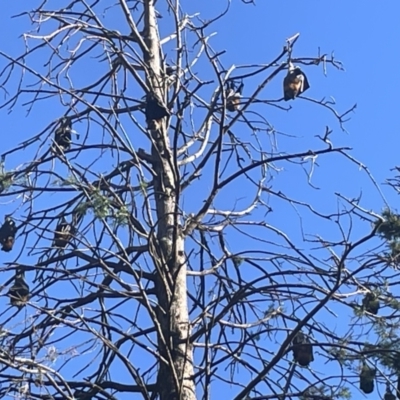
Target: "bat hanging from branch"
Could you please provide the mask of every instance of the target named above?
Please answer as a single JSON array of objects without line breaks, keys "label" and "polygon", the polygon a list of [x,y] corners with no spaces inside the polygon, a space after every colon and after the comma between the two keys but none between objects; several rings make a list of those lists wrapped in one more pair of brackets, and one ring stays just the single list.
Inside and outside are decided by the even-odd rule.
[{"label": "bat hanging from branch", "polygon": [[9,252],[12,250],[15,241],[15,237],[17,230],[15,222],[10,216],[6,216],[3,224],[0,228],[0,242],[2,246],[2,251]]},{"label": "bat hanging from branch", "polygon": [[284,95],[284,100],[286,101],[290,100],[294,100],[297,96],[303,93],[310,88],[308,80],[306,76],[299,67],[294,66],[293,64],[289,62],[289,67],[288,72],[285,78],[283,83]]},{"label": "bat hanging from branch", "polygon": [[364,309],[372,314],[377,315],[378,311],[379,311],[380,305],[379,298],[374,294],[370,292],[371,293],[367,293],[362,302],[362,305]]},{"label": "bat hanging from branch", "polygon": [[57,225],[56,230],[54,236],[53,245],[54,247],[65,248],[68,244],[70,240],[73,233],[73,228],[71,224],[67,222],[65,218],[63,216]]},{"label": "bat hanging from branch", "polygon": [[61,150],[63,152],[69,150],[71,146],[72,138],[72,133],[77,134],[79,140],[79,135],[72,127],[72,122],[70,118],[66,117],[62,117],[60,121],[60,126],[56,129],[54,139],[55,144],[52,145],[52,151],[56,154],[61,154]]},{"label": "bat hanging from branch", "polygon": [[384,396],[384,400],[396,400],[396,396],[391,392],[391,383],[389,382],[387,382],[386,387],[386,391]]},{"label": "bat hanging from branch", "polygon": [[171,115],[169,111],[156,96],[152,94],[148,94],[146,100],[146,106],[145,110],[146,122],[150,130],[155,130],[160,129],[162,120],[162,119]]},{"label": "bat hanging from branch", "polygon": [[231,81],[226,84],[228,85],[227,86],[225,91],[226,101],[226,109],[231,112],[237,111],[239,109],[242,92],[244,87],[244,83],[242,81],[238,87],[236,87],[235,81]]},{"label": "bat hanging from branch", "polygon": [[71,134],[72,130],[72,123],[70,119],[63,117],[60,122],[60,126],[56,129],[55,134],[54,141],[59,146],[53,146],[53,150],[56,154],[60,154],[60,148],[63,152],[70,149],[72,138]]},{"label": "bat hanging from branch", "polygon": [[17,270],[15,277],[13,286],[9,289],[8,296],[10,299],[10,304],[19,308],[24,307],[29,299],[29,294],[30,292],[29,287],[25,280],[24,276],[24,272],[20,270]]},{"label": "bat hanging from branch", "polygon": [[376,374],[376,370],[371,368],[364,362],[363,363],[362,368],[360,374],[360,388],[364,393],[369,394],[373,392],[374,388],[374,379]]},{"label": "bat hanging from branch", "polygon": [[300,365],[305,367],[309,365],[314,360],[313,353],[313,347],[308,337],[304,333],[300,331],[296,335],[293,340],[293,356],[295,361]]}]

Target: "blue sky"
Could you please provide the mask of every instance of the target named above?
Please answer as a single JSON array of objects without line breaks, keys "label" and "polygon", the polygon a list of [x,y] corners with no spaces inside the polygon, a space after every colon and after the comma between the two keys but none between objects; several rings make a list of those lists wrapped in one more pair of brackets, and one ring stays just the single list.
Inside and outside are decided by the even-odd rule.
[{"label": "blue sky", "polygon": [[[244,5],[238,0],[233,0],[228,15],[207,29],[206,33],[218,32],[210,41],[214,49],[227,51],[221,58],[225,67],[267,63],[279,54],[287,39],[296,33],[301,33],[293,52],[293,57],[310,57],[318,55],[318,48],[329,55],[334,52],[335,58],[343,62],[346,71],[340,71],[328,65],[326,77],[320,65],[305,68],[311,87],[305,96],[318,100],[332,96],[336,102],[335,108],[341,113],[358,104],[345,126],[345,133],[330,112],[306,100],[299,99],[288,104],[293,109],[285,111],[266,106],[257,108],[274,128],[287,135],[277,135],[280,151],[299,152],[325,147],[315,136],[324,134],[327,124],[333,131],[331,139],[335,146],[348,146],[353,148],[351,155],[366,165],[392,207],[397,208],[397,196],[392,189],[382,185],[393,173],[389,170],[399,163],[397,146],[398,114],[396,96],[400,83],[392,80],[399,62],[400,31],[398,21],[400,6],[397,1],[374,2],[328,1],[305,1],[301,3],[290,1],[257,1],[256,6]],[[285,164],[281,165],[285,170],[272,181],[272,188],[306,203],[313,204],[320,212],[329,213],[340,207],[334,193],[339,192],[350,199],[362,195],[361,205],[378,213],[383,207],[385,202],[365,172],[349,161],[334,154],[318,158],[319,167],[313,172],[312,183],[320,189],[311,189],[307,184],[307,176],[300,168]],[[28,117],[22,100],[9,114],[7,109],[0,110],[2,121],[2,140],[0,144],[0,154],[40,132],[62,115],[65,110],[57,101],[48,101],[34,107]],[[12,56],[18,56],[24,49],[24,43],[20,35],[29,29],[28,18],[11,19],[10,16],[26,10],[24,3],[8,2],[0,17],[4,33],[0,38],[0,50]],[[295,210],[279,201],[271,199],[272,213],[268,214],[268,222],[289,234],[296,241],[301,242],[300,222]],[[216,206],[230,210],[236,203],[244,207],[254,194],[243,181],[243,188],[236,184],[229,185],[216,200]],[[226,1],[206,0],[198,1],[187,0],[182,3],[187,14],[198,12],[203,20],[211,19],[226,7]],[[198,193],[207,193],[211,183],[204,178],[186,194],[183,205],[186,214],[197,211],[204,199]],[[332,240],[337,238],[338,232],[332,231],[331,224],[324,224],[305,213],[303,222],[308,233],[326,235]],[[236,232],[230,231],[227,240],[231,251],[235,253],[255,248],[257,243],[242,239]],[[75,79],[81,83],[101,72],[103,67],[96,66],[97,60],[84,62]],[[283,72],[262,93],[262,99],[276,99],[281,97]],[[119,13],[110,10],[103,18],[111,28],[127,33]],[[15,168],[34,155],[29,149],[6,160],[6,167]],[[355,240],[370,231],[370,223],[358,221],[353,228],[351,239]],[[41,56],[35,55],[29,58],[29,65],[42,69],[45,62],[45,51]],[[159,20],[161,37],[171,33],[170,21],[168,17]],[[22,219],[25,212],[6,200],[1,206],[16,213]],[[254,91],[259,79],[251,79],[245,86],[244,97]],[[62,197],[46,197],[35,204],[39,208],[50,202],[61,201]],[[209,67],[200,63],[198,71],[205,80],[211,77]],[[15,89],[17,72],[5,86],[12,97]],[[241,127],[234,132],[244,140],[253,140],[251,135]],[[5,263],[14,261],[16,253],[0,254],[0,260]],[[96,166],[98,172],[110,171],[109,163],[105,159]],[[91,126],[95,131],[88,140],[95,142],[101,135],[101,129]],[[140,139],[130,136],[135,148],[148,145]],[[253,215],[258,218],[265,218],[265,209],[258,209]],[[166,47],[167,59],[173,59],[173,45]],[[82,124],[76,128],[84,137],[86,126]],[[270,137],[260,135],[260,139],[267,147]],[[31,264],[35,261],[25,255],[21,260]],[[22,246],[21,242],[15,245],[19,252]],[[5,64],[4,57],[0,62],[1,69]],[[218,386],[213,396],[220,395]],[[341,321],[336,321],[339,330]]]}]

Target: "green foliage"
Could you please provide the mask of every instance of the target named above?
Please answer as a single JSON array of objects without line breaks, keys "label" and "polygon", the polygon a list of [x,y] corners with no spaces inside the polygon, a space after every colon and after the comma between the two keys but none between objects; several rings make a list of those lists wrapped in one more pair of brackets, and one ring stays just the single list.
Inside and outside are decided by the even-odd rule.
[{"label": "green foliage", "polygon": [[387,254],[388,257],[395,258],[400,255],[400,214],[395,213],[387,208],[383,210],[382,215],[385,221],[379,221],[375,222],[375,227],[377,227],[377,233],[382,239],[386,240],[389,250],[389,254]]},{"label": "green foliage", "polygon": [[98,191],[97,190],[92,192],[91,201],[92,209],[96,217],[100,219],[105,218],[109,215],[110,204],[109,200]]},{"label": "green foliage", "polygon": [[7,191],[12,184],[13,182],[13,173],[11,172],[7,172],[5,169],[5,158],[3,155],[0,160],[0,193]]},{"label": "green foliage", "polygon": [[314,386],[309,388],[305,391],[303,395],[299,396],[299,399],[304,400],[318,399],[323,400],[328,400],[332,399],[332,396],[329,396],[327,393],[329,389],[326,385],[321,385],[317,387]]},{"label": "green foliage", "polygon": [[146,193],[146,189],[149,187],[149,183],[145,181],[140,180],[142,181],[139,182],[140,186],[140,189],[143,193],[144,194]]},{"label": "green foliage", "polygon": [[378,350],[379,359],[381,364],[396,373],[400,372],[400,339],[394,340],[391,338],[381,342],[377,348]]},{"label": "green foliage", "polygon": [[75,212],[77,215],[81,215],[82,217],[86,215],[88,209],[90,208],[90,204],[86,202],[82,202],[76,207]]},{"label": "green foliage", "polygon": [[397,238],[395,241],[390,241],[388,244],[390,251],[390,255],[393,257],[397,257],[400,253],[400,243]]},{"label": "green foliage", "polygon": [[115,218],[115,225],[118,226],[124,226],[128,225],[129,221],[129,214],[130,216],[128,209],[124,206],[122,207],[116,211],[114,216]]},{"label": "green foliage", "polygon": [[396,299],[394,297],[390,297],[389,300],[389,302],[387,303],[392,309],[396,310],[400,310],[400,302]]},{"label": "green foliage", "polygon": [[61,186],[70,186],[79,184],[79,182],[74,175],[69,175],[64,179],[56,181],[55,183],[57,183]]},{"label": "green foliage", "polygon": [[337,397],[345,399],[351,399],[351,394],[350,390],[346,387],[341,387],[338,393]]},{"label": "green foliage", "polygon": [[115,209],[108,198],[100,193],[100,191],[96,190],[91,193],[90,201],[84,202],[78,205],[74,213],[84,216],[88,211],[92,211],[97,218],[102,219],[109,218],[113,219],[114,226],[125,226],[129,224],[130,213],[127,207],[123,205],[120,209]]},{"label": "green foliage", "polygon": [[343,366],[346,366],[347,368],[351,368],[354,361],[354,357],[345,349],[346,343],[344,342],[339,344],[343,346],[344,347],[338,347],[334,346],[329,349],[329,354],[335,359]]},{"label": "green foliage", "polygon": [[13,182],[13,174],[11,173],[1,173],[0,176],[0,193],[7,191],[11,186]]},{"label": "green foliage", "polygon": [[378,235],[387,240],[387,241],[391,241],[398,242],[400,238],[400,215],[392,212],[390,209],[387,208],[382,211],[382,217],[386,220],[382,222],[381,221],[375,222],[375,226],[378,226],[377,231]]}]

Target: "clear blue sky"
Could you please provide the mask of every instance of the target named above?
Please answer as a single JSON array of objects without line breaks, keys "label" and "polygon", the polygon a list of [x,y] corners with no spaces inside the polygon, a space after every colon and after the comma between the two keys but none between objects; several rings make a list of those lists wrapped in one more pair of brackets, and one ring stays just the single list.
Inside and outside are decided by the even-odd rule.
[{"label": "clear blue sky", "polygon": [[[342,113],[357,103],[357,107],[345,127],[347,132],[342,131],[329,111],[302,99],[289,103],[293,107],[288,113],[268,106],[261,109],[265,118],[279,131],[295,137],[287,138],[279,136],[279,149],[291,152],[300,152],[324,147],[314,135],[323,135],[327,124],[333,131],[331,138],[333,144],[353,147],[352,155],[368,167],[392,207],[397,208],[397,195],[390,189],[382,185],[387,178],[392,177],[391,168],[400,163],[398,153],[398,107],[396,94],[400,89],[400,81],[393,80],[392,76],[398,74],[400,31],[399,25],[400,3],[394,0],[381,2],[360,2],[343,0],[331,1],[308,0],[303,2],[258,0],[256,6],[244,5],[238,0],[233,0],[229,15],[208,29],[206,33],[219,32],[210,40],[215,50],[227,50],[222,57],[225,66],[268,63],[280,52],[287,38],[299,32],[301,37],[296,44],[293,57],[316,56],[320,47],[322,53],[333,54],[344,64],[344,72],[328,66],[326,78],[320,66],[309,66],[306,71],[311,87],[305,96],[315,99],[334,97],[337,111]],[[314,204],[319,211],[328,213],[336,210],[337,200],[333,193],[339,192],[351,199],[362,195],[362,207],[378,212],[385,206],[382,198],[363,170],[335,155],[328,155],[317,160],[320,167],[314,173],[312,182],[320,190],[310,190],[307,185],[307,177],[303,171],[285,166],[292,173],[283,173],[273,181],[273,190],[280,190],[297,199]],[[26,119],[26,108],[19,103],[11,112],[0,110],[2,125],[0,154],[41,131],[51,122],[60,117],[64,109],[56,103],[47,102],[34,108]],[[4,33],[0,38],[0,50],[16,57],[23,51],[24,42],[20,35],[30,29],[28,18],[10,19],[11,15],[27,10],[28,2],[9,2],[3,7],[0,19]],[[277,226],[300,241],[299,222],[294,211],[274,202],[274,212],[268,216],[268,222]],[[205,21],[215,16],[227,6],[223,0],[187,0],[182,2],[187,14],[198,12]],[[237,185],[230,185],[216,203],[229,210],[239,198],[243,206],[250,197],[242,191],[238,194]],[[281,97],[283,73],[263,91],[262,99],[276,99]],[[197,188],[185,198],[185,213],[195,212],[202,203]],[[228,239],[231,251],[236,252],[249,247],[249,243],[240,240],[233,234]],[[112,28],[127,32],[121,25],[120,14],[110,12],[107,17]],[[32,155],[28,152],[14,157],[7,166],[14,169]],[[369,231],[368,223],[354,226],[353,240]],[[159,20],[162,37],[170,33],[169,18]],[[15,259],[16,253],[9,254],[1,253],[0,260],[6,263]],[[92,68],[82,68],[81,83],[91,76]],[[43,68],[44,58],[34,57],[30,61],[38,68]],[[329,234],[330,225],[314,227],[320,234]],[[245,86],[244,96],[257,86],[257,79]],[[14,79],[4,87],[13,95]],[[209,183],[202,181],[199,186],[205,191]],[[314,220],[308,219],[308,232]],[[103,173],[111,168],[105,163]],[[222,395],[214,392],[211,399]],[[16,210],[8,204],[4,209]],[[6,64],[0,59],[0,68]],[[20,251],[21,244],[16,247]]]}]

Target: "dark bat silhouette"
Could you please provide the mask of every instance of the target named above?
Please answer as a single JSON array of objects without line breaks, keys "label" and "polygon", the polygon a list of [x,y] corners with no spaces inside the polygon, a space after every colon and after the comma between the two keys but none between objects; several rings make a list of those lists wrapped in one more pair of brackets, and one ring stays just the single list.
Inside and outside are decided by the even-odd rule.
[{"label": "dark bat silhouette", "polygon": [[384,396],[384,400],[396,400],[396,396],[391,392],[391,384],[388,382],[386,386],[386,391]]},{"label": "dark bat silhouette", "polygon": [[58,154],[60,154],[60,147],[62,151],[69,150],[71,146],[72,136],[71,137],[72,131],[72,123],[70,119],[66,117],[62,117],[60,122],[60,126],[56,129],[55,133],[55,137],[54,139],[58,146],[53,146],[53,151]]},{"label": "dark bat silhouette", "polygon": [[153,130],[159,129],[161,126],[161,120],[166,117],[171,115],[169,111],[162,103],[158,98],[152,94],[147,95],[146,103],[145,114],[148,127]]},{"label": "dark bat silhouette", "polygon": [[62,217],[57,226],[56,229],[53,242],[53,246],[63,248],[65,248],[68,244],[73,233],[72,225],[68,223],[64,217]]},{"label": "dark bat silhouette", "polygon": [[0,228],[0,242],[2,246],[2,251],[9,252],[12,250],[15,241],[15,237],[17,230],[15,222],[12,218],[8,216],[5,220],[3,224]]},{"label": "dark bat silhouette", "polygon": [[239,109],[240,101],[244,85],[243,81],[242,83],[236,88],[235,82],[231,81],[227,83],[227,87],[225,92],[226,94],[226,109],[231,112],[237,111]]},{"label": "dark bat silhouette", "polygon": [[360,388],[364,393],[369,394],[373,392],[374,388],[374,380],[376,372],[375,370],[370,368],[366,363],[363,363],[363,364],[360,375]]},{"label": "dark bat silhouette", "polygon": [[286,101],[290,100],[294,100],[298,95],[305,92],[310,86],[307,78],[305,74],[301,71],[300,67],[296,67],[290,63],[288,72],[285,78],[283,83],[284,91],[284,100]]},{"label": "dark bat silhouette", "polygon": [[380,307],[380,303],[378,297],[372,293],[367,293],[362,302],[363,308],[367,311],[375,315],[377,314]]},{"label": "dark bat silhouette", "polygon": [[299,365],[304,366],[309,366],[310,362],[314,361],[313,352],[313,347],[308,337],[304,333],[300,331],[296,335],[293,340],[293,356],[295,361],[299,363]]},{"label": "dark bat silhouette", "polygon": [[29,299],[29,287],[24,278],[24,272],[20,271],[17,271],[15,277],[14,284],[9,290],[8,295],[10,299],[10,304],[19,308],[21,308],[26,305],[26,304]]}]

